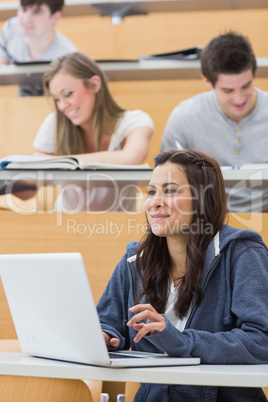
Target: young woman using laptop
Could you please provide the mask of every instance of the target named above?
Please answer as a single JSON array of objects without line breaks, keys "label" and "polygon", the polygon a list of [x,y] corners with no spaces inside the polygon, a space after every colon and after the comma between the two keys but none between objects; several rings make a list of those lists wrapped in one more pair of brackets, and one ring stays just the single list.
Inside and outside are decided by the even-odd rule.
[{"label": "young woman using laptop", "polygon": [[[127,245],[127,252],[116,268],[97,306],[106,344],[109,349],[129,349],[166,354],[181,357],[200,357],[203,364],[268,364],[268,250],[259,234],[251,230],[240,230],[226,224],[226,200],[223,177],[218,163],[206,154],[192,150],[164,152],[155,158],[155,168],[148,189],[148,197],[145,206],[149,229],[141,243],[131,242]],[[267,401],[263,391],[256,388],[192,386],[185,385],[142,384],[135,397],[134,402],[193,401],[203,402],[230,401]]]}]

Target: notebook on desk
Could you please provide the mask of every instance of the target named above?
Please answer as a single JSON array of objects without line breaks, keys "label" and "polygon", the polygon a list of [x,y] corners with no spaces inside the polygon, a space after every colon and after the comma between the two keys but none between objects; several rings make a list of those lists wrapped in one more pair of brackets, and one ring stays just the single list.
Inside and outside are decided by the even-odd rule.
[{"label": "notebook on desk", "polygon": [[101,366],[130,367],[191,365],[200,363],[200,358],[182,358],[170,357],[165,355],[126,351],[121,351],[116,355],[110,356],[107,350],[97,312],[81,254],[77,253],[50,253],[46,254],[24,254],[0,255],[0,273],[9,306],[21,348],[23,353],[33,356]]}]

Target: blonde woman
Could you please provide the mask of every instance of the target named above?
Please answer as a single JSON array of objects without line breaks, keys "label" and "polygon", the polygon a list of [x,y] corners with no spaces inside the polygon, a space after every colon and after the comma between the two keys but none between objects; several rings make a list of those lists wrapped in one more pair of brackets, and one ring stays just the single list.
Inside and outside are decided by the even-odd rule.
[{"label": "blonde woman", "polygon": [[[105,77],[97,64],[83,53],[75,52],[53,61],[44,75],[44,88],[54,99],[56,111],[47,116],[40,128],[34,141],[35,154],[44,156],[67,155],[73,155],[86,162],[98,162],[130,165],[143,163],[147,156],[150,142],[154,129],[153,122],[149,115],[140,110],[127,111],[119,106],[114,100],[110,93]],[[57,201],[57,209],[109,210],[128,209],[133,209],[133,200],[129,200],[131,205],[120,206],[119,196],[127,197],[128,190],[120,188],[114,183],[104,187],[88,184],[84,186],[75,186],[71,189],[62,192],[61,196]]]}]

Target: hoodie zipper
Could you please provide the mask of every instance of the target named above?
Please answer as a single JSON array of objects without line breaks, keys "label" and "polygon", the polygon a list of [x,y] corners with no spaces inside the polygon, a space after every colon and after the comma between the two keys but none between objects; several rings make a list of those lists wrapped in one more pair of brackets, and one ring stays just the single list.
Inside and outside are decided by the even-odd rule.
[{"label": "hoodie zipper", "polygon": [[130,278],[131,292],[133,303],[133,307],[135,303],[134,296],[133,283],[133,279],[129,263],[127,260],[127,265],[130,276]]}]

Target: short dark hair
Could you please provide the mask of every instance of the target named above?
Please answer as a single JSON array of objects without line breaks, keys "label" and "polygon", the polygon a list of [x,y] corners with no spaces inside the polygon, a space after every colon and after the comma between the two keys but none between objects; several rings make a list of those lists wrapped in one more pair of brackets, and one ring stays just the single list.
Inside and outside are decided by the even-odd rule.
[{"label": "short dark hair", "polygon": [[51,12],[51,14],[53,14],[58,11],[61,11],[64,5],[64,0],[21,0],[20,2],[22,7],[26,7],[35,5],[40,6],[44,4],[48,6]]},{"label": "short dark hair", "polygon": [[200,54],[202,74],[209,80],[214,87],[217,81],[219,74],[239,74],[250,69],[255,77],[257,65],[255,56],[253,52],[252,47],[248,38],[231,30],[230,32],[220,35],[211,40],[203,49]]}]

